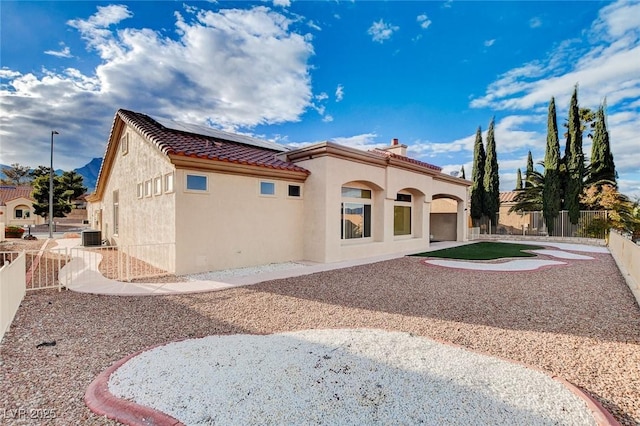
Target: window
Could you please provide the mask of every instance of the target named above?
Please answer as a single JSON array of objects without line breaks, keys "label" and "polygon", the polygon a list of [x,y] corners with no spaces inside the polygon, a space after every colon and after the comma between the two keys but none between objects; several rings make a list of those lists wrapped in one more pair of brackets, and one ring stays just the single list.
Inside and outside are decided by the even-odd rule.
[{"label": "window", "polygon": [[300,197],[301,195],[301,187],[298,185],[288,185],[288,196],[291,197]]},{"label": "window", "polygon": [[119,190],[113,191],[113,221],[114,235],[118,235],[119,231],[119,191],[117,191]]},{"label": "window", "polygon": [[260,184],[260,194],[263,195],[275,195],[275,183],[273,182],[261,181]]},{"label": "window", "polygon": [[174,188],[174,175],[173,173],[169,173],[164,176],[164,190],[166,193],[173,192]]},{"label": "window", "polygon": [[152,192],[152,181],[150,180],[146,181],[145,180],[144,195],[146,197],[150,197]]},{"label": "window", "polygon": [[207,176],[187,174],[186,187],[187,190],[200,191],[207,191]]},{"label": "window", "polygon": [[162,179],[161,177],[157,177],[155,178],[154,179],[154,195],[161,195],[162,193]]},{"label": "window", "polygon": [[396,197],[396,202],[394,206],[394,235],[398,236],[407,235],[411,235],[411,202],[412,198],[410,194],[398,193]]},{"label": "window", "polygon": [[362,189],[358,188],[346,187],[342,187],[342,197],[351,198],[360,198],[371,199],[371,190]]},{"label": "window", "polygon": [[14,215],[15,219],[29,219],[30,217],[30,210],[28,206],[24,205],[21,205],[16,207],[14,211]]},{"label": "window", "polygon": [[122,155],[126,155],[128,153],[128,149],[129,141],[128,134],[126,134],[121,137],[120,142],[121,153]]},{"label": "window", "polygon": [[139,198],[143,198],[143,194],[144,186],[142,183],[138,183],[137,186],[137,197]]},{"label": "window", "polygon": [[342,187],[342,193],[343,201],[341,204],[341,239],[349,239],[366,238],[371,237],[372,208],[371,201],[372,191],[368,189],[364,189],[351,187]]}]

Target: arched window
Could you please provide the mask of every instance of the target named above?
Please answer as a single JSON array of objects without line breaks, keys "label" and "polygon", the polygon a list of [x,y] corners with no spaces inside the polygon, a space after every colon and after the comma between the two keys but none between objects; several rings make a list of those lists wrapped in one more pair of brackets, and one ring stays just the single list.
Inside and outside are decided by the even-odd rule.
[{"label": "arched window", "polygon": [[14,218],[17,219],[29,219],[31,214],[31,210],[30,210],[29,206],[23,205],[18,205],[14,210]]},{"label": "arched window", "polygon": [[371,237],[371,222],[372,190],[348,186],[343,186],[342,191],[341,216],[341,239],[348,239],[367,238]]}]

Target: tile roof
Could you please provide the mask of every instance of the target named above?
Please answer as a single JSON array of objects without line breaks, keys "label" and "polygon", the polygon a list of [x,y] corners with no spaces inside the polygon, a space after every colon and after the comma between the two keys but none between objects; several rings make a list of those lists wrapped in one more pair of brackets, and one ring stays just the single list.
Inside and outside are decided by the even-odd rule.
[{"label": "tile roof", "polygon": [[520,191],[502,191],[504,192],[500,192],[499,197],[501,203],[513,203],[515,202],[515,198]]},{"label": "tile roof", "polygon": [[33,189],[31,186],[0,186],[0,205],[6,205],[6,202],[22,197],[30,200],[35,201],[32,197],[31,193]]},{"label": "tile roof", "polygon": [[403,161],[417,165],[436,171],[441,172],[442,168],[425,162],[408,157],[399,155],[391,152],[379,149],[375,149],[368,151],[382,156],[394,158]]},{"label": "tile roof", "polygon": [[277,157],[285,148],[280,151],[262,146],[250,145],[252,138],[234,138],[247,141],[243,143],[223,138],[187,132],[166,127],[147,115],[121,109],[116,113],[124,122],[133,127],[152,142],[166,155],[175,155],[208,159],[212,161],[218,161],[276,169],[301,172],[309,174],[310,172],[303,168]]}]

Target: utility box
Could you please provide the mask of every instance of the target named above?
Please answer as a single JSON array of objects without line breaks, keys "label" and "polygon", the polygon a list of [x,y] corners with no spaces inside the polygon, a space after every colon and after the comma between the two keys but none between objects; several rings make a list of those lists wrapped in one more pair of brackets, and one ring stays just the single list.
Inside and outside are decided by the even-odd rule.
[{"label": "utility box", "polygon": [[101,246],[101,231],[97,230],[83,230],[82,233],[82,246]]}]

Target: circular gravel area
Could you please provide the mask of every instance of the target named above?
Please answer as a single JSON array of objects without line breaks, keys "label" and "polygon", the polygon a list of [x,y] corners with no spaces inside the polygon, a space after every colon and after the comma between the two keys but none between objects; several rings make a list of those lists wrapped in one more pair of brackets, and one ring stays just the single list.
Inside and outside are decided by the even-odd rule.
[{"label": "circular gravel area", "polygon": [[311,330],[262,336],[248,335],[214,336],[171,343],[144,352],[128,360],[110,376],[109,390],[113,395],[162,411],[188,425],[214,424],[235,425],[266,424],[425,424],[434,425],[505,424],[548,425],[564,424],[595,425],[596,421],[586,403],[563,385],[540,371],[406,333],[360,329],[356,330]]}]

